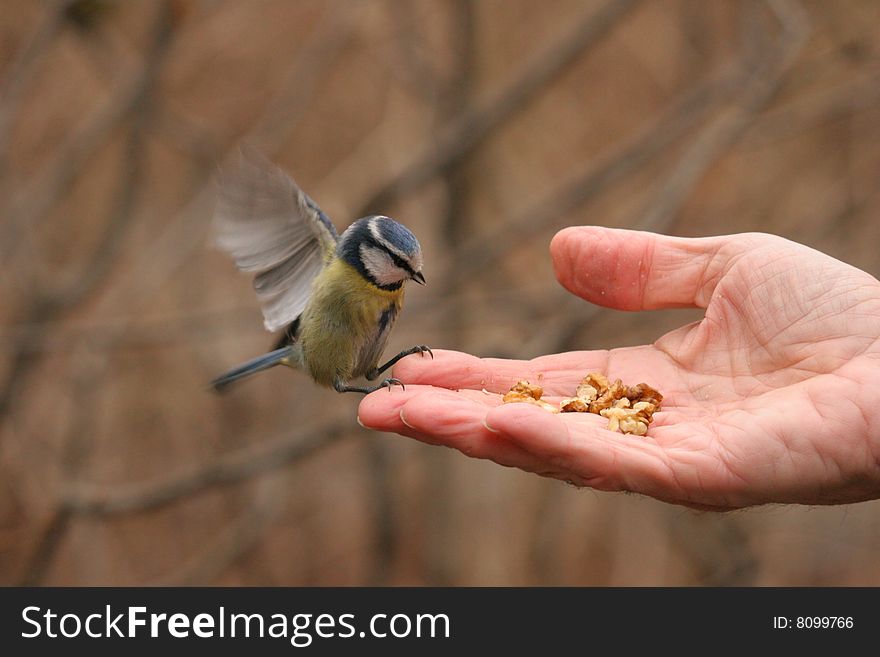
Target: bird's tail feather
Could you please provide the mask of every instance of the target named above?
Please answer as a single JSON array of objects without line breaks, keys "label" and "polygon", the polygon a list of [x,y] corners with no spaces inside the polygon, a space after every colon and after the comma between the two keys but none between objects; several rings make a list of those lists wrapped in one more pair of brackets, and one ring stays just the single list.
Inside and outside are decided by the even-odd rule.
[{"label": "bird's tail feather", "polygon": [[288,346],[270,352],[250,360],[234,368],[213,380],[211,383],[211,387],[218,392],[224,391],[231,383],[261,371],[268,369],[284,362],[292,354],[292,348]]}]

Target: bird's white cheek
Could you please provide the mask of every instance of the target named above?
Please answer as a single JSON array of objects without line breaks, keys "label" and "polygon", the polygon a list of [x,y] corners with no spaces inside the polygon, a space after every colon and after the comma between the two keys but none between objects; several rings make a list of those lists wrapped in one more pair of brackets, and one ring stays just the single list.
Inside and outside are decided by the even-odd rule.
[{"label": "bird's white cheek", "polygon": [[407,272],[396,266],[388,255],[384,251],[371,247],[361,246],[361,259],[366,269],[375,281],[381,285],[390,285],[405,280],[408,276]]}]

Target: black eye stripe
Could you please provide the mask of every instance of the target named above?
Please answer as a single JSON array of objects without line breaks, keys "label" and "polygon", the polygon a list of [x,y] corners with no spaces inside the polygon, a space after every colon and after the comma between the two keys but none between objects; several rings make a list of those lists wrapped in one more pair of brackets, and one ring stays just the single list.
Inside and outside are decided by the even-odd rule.
[{"label": "black eye stripe", "polygon": [[390,255],[395,265],[411,274],[413,274],[411,267],[405,261],[395,254],[389,252],[389,256]]},{"label": "black eye stripe", "polygon": [[414,272],[409,264],[404,260],[394,253],[388,250],[385,246],[378,242],[370,236],[366,240],[370,245],[388,254],[396,266],[402,269],[413,276]]}]

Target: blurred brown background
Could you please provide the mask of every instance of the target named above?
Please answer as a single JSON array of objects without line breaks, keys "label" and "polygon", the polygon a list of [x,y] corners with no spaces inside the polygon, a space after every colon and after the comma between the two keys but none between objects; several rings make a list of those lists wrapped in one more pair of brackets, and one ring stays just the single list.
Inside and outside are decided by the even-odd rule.
[{"label": "blurred brown background", "polygon": [[634,496],[581,490],[394,436],[369,433],[354,422],[358,398],[314,387],[303,374],[273,370],[218,398],[205,389],[212,376],[270,346],[248,278],[208,244],[213,170],[246,138],[288,169],[340,227],[373,209],[406,222],[423,241],[429,287],[412,289],[387,353],[420,342],[484,355],[530,357],[549,352],[644,343],[699,315],[691,311],[632,314],[596,309],[568,297],[554,282],[546,247],[557,228],[580,223],[642,228],[690,237],[762,229],[806,243],[873,273],[880,273],[878,176],[880,165],[880,3],[870,0],[615,0],[531,2],[527,0],[259,0],[3,1],[0,28],[0,578],[3,584],[499,585],[880,585],[880,502],[833,508],[772,507],[722,515],[700,514]]}]

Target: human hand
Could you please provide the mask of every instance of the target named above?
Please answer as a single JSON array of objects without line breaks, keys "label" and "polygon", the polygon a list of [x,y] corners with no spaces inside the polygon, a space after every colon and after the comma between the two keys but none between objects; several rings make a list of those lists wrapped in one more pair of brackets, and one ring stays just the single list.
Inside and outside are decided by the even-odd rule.
[{"label": "human hand", "polygon": [[[409,357],[398,363],[393,375],[407,384],[405,391],[375,392],[362,400],[358,417],[365,426],[455,448],[468,455],[601,490],[631,491],[690,507],[724,510],[766,503],[837,504],[880,498],[880,282],[868,274],[809,248],[772,235],[748,234],[692,239],[594,227],[561,230],[550,246],[557,279],[571,292],[593,303],[627,311],[692,306],[705,308],[705,319],[668,333],[649,346],[548,355],[528,361],[483,359],[457,352],[436,350],[434,360]],[[501,404],[501,395],[522,378],[544,386],[545,396],[570,396],[582,377],[592,370],[632,383],[645,381],[664,393],[663,405],[644,437],[608,432],[604,417],[579,413],[553,414],[529,404]]]}]

